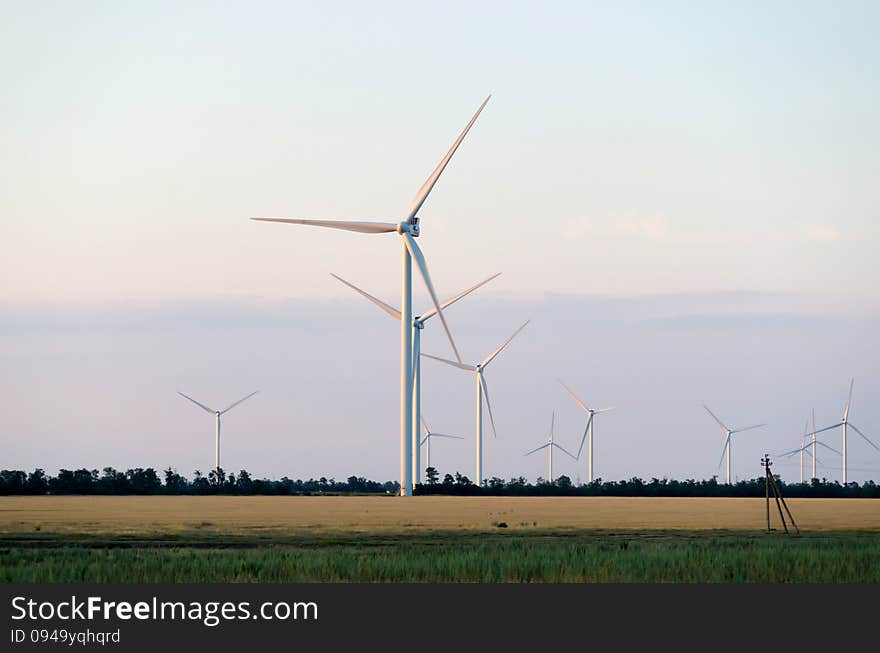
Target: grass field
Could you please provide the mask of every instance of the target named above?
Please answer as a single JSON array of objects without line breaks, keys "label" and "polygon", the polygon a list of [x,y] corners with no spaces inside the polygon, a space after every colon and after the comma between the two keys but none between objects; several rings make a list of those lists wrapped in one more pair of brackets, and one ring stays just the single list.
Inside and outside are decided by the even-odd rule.
[{"label": "grass field", "polygon": [[806,499],[789,502],[803,533],[800,537],[764,532],[765,518],[763,499],[722,499],[423,497],[401,500],[388,497],[0,497],[0,582],[597,582],[880,582],[880,502],[868,499]]}]

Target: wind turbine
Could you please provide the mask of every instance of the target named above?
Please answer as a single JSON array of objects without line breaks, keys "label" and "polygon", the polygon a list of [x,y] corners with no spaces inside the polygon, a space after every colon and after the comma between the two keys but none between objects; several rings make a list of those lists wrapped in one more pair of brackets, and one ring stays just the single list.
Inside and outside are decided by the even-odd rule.
[{"label": "wind turbine", "polygon": [[[852,378],[848,398],[846,402],[842,420],[835,424],[816,430],[814,426],[813,437],[815,443],[815,434],[841,427],[842,427],[842,452],[838,452],[842,457],[842,482],[845,486],[847,482],[847,431],[849,426],[874,448],[880,451],[880,448],[872,441],[854,424],[849,420],[848,416],[851,404],[854,381]],[[818,441],[818,445],[827,446]]]},{"label": "wind turbine", "polygon": [[424,353],[420,355],[435,360],[440,361],[457,368],[467,371],[475,372],[476,382],[476,484],[481,487],[483,478],[482,469],[482,454],[483,440],[482,409],[484,396],[488,410],[494,436],[497,437],[492,409],[488,391],[488,387],[484,375],[485,369],[495,358],[530,321],[528,319],[506,340],[494,351],[481,362],[475,365],[471,365],[453,361]]},{"label": "wind turbine", "polygon": [[[805,431],[802,437],[801,447],[781,454],[780,457],[790,457],[797,453],[800,453],[801,469],[801,482],[803,482],[803,453],[806,452],[812,458],[812,478],[817,478],[816,471],[816,466],[818,462],[817,446],[821,446],[841,456],[841,452],[816,439],[815,416],[815,411],[812,411],[812,432],[809,431],[809,421],[805,427]],[[809,434],[811,441],[807,443],[806,439]]]},{"label": "wind turbine", "polygon": [[344,230],[368,234],[397,233],[402,237],[401,325],[400,405],[400,491],[402,496],[412,495],[413,401],[412,320],[412,261],[414,260],[452,347],[456,359],[460,364],[461,358],[445,319],[432,283],[424,257],[415,239],[420,233],[418,213],[440,176],[479,115],[491,97],[485,99],[445,156],[420,188],[401,222],[380,222],[267,218],[251,218],[259,221],[290,223]]},{"label": "wind turbine", "polygon": [[462,437],[458,436],[439,433],[430,431],[430,430],[423,416],[421,419],[425,433],[425,437],[421,440],[420,445],[425,445],[426,449],[426,469],[431,467],[430,456],[431,439],[435,437],[454,439],[463,439]]},{"label": "wind turbine", "polygon": [[178,391],[178,394],[190,401],[207,412],[215,415],[215,470],[218,474],[221,468],[220,461],[220,443],[221,421],[221,416],[236,406],[258,393],[260,391],[255,391],[233,403],[222,410],[215,410]]},{"label": "wind turbine", "polygon": [[[437,310],[432,306],[428,311],[414,317],[412,321],[413,403],[413,435],[416,440],[413,444],[413,477],[416,484],[421,483],[422,469],[420,463],[419,423],[421,414],[420,351],[420,334],[427,320],[437,314]],[[400,311],[382,301],[335,274],[331,273],[334,278],[355,291],[370,301],[389,315],[397,320],[401,319]],[[502,273],[497,273],[440,304],[440,308],[445,309],[498,276]]]},{"label": "wind turbine", "polygon": [[528,456],[541,450],[547,448],[549,457],[548,464],[548,482],[552,484],[554,480],[553,471],[553,449],[558,448],[573,459],[576,460],[576,457],[560,445],[554,442],[554,435],[555,413],[554,411],[551,420],[551,425],[549,435],[548,442],[524,454],[524,456]]},{"label": "wind turbine", "polygon": [[578,460],[586,440],[588,444],[588,463],[587,467],[588,475],[588,483],[592,482],[594,478],[593,472],[594,466],[593,431],[594,416],[614,409],[614,407],[610,407],[599,409],[590,409],[563,381],[557,379],[560,383],[585,412],[588,416],[588,420],[585,429],[576,457]]},{"label": "wind turbine", "polygon": [[729,486],[731,483],[731,436],[735,433],[742,432],[756,428],[767,426],[764,423],[737,429],[732,429],[728,427],[704,404],[705,409],[721,427],[725,434],[725,441],[723,446],[722,455],[718,465],[719,467],[726,457],[727,462],[726,467],[726,481]]}]

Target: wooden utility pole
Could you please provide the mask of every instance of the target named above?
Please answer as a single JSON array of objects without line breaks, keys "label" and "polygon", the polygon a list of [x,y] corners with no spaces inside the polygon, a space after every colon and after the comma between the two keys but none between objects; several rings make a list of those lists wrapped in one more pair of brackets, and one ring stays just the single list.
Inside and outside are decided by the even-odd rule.
[{"label": "wooden utility pole", "polygon": [[769,457],[766,453],[764,457],[761,461],[761,465],[765,468],[765,496],[767,527],[768,533],[772,530],[770,524],[770,491],[772,491],[784,530],[788,534],[789,532],[783,512],[783,508],[796,531],[799,535],[799,529],[782,495],[775,478],[770,469],[772,465],[770,461]]}]

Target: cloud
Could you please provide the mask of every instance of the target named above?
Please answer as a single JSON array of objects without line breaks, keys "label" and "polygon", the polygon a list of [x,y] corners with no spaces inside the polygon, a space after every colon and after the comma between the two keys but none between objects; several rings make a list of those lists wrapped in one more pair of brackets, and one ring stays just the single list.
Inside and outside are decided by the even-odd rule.
[{"label": "cloud", "polygon": [[820,225],[810,224],[804,226],[804,234],[808,240],[818,242],[829,242],[839,240],[841,236],[839,230],[832,226],[828,225]]}]

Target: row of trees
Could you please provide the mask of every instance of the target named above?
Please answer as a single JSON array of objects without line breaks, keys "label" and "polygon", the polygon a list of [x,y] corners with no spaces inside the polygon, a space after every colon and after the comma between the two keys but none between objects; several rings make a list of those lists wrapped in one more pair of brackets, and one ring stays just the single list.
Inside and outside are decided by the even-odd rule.
[{"label": "row of trees", "polygon": [[[396,494],[399,488],[397,481],[378,482],[351,475],[343,482],[325,478],[293,481],[285,476],[279,480],[255,479],[245,470],[228,474],[223,470],[211,471],[206,477],[196,470],[191,481],[169,467],[160,475],[152,468],[134,468],[123,472],[107,467],[102,470],[60,470],[57,476],[49,476],[41,468],[29,473],[17,470],[0,470],[0,494],[5,495],[118,495],[195,494],[278,495],[367,493]],[[569,477],[563,475],[552,482],[539,478],[534,485],[522,477],[505,480],[496,477],[484,481],[480,487],[459,473],[440,476],[436,468],[427,468],[426,483],[416,487],[416,494],[431,495],[536,496],[635,496],[658,497],[764,497],[764,477],[740,481],[732,485],[720,484],[715,476],[708,480],[632,479],[619,481],[596,480],[589,484],[574,485]],[[785,497],[813,497],[880,498],[880,487],[873,482],[842,484],[822,478],[806,483],[785,484],[781,479],[777,479]]]},{"label": "row of trees", "polygon": [[[628,480],[614,481],[595,480],[588,484],[574,485],[569,477],[564,475],[552,481],[540,478],[533,485],[522,477],[506,480],[495,477],[483,481],[483,486],[478,486],[459,473],[454,475],[446,474],[441,481],[437,469],[429,468],[426,472],[426,484],[417,486],[416,494],[444,495],[523,496],[633,496],[656,497],[763,497],[765,493],[764,477],[738,481],[731,485],[720,483],[715,476],[707,480],[688,479],[683,481],[653,478],[649,481],[634,477]],[[861,485],[853,481],[842,486],[839,482],[813,478],[810,482],[787,484],[777,476],[777,481],[785,497],[837,498],[880,498],[880,486],[869,480]]]},{"label": "row of trees", "polygon": [[330,493],[396,493],[399,487],[396,482],[380,483],[353,475],[343,482],[325,478],[304,480],[294,480],[284,477],[279,480],[254,479],[245,469],[236,474],[214,469],[206,476],[196,469],[191,481],[170,468],[164,471],[161,478],[154,468],[135,468],[122,472],[106,466],[102,471],[85,469],[71,470],[61,469],[57,476],[49,476],[40,468],[28,474],[19,470],[0,470],[0,494],[9,495],[58,495],[81,494],[87,495],[226,494],[251,495],[284,495]]}]

